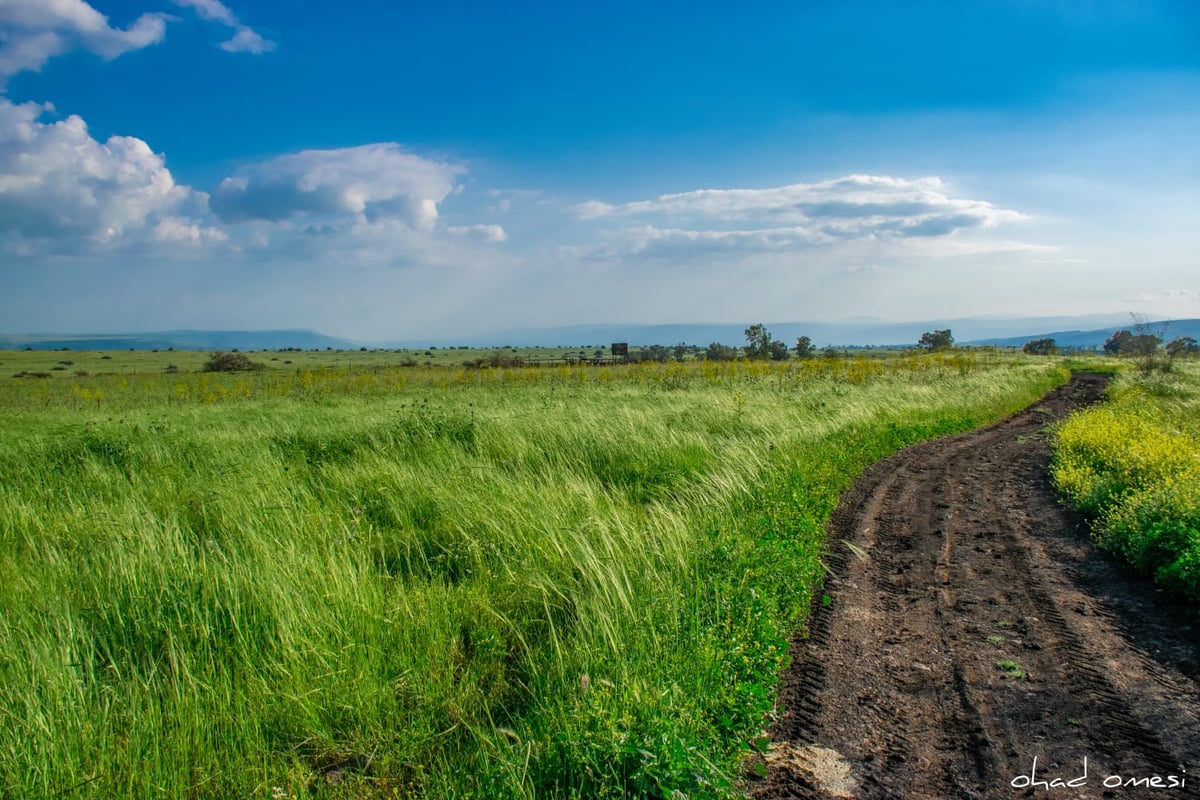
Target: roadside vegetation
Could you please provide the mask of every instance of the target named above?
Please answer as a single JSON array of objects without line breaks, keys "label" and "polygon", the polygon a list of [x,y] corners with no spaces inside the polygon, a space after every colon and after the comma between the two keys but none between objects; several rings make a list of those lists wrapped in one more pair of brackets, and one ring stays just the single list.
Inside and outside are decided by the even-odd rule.
[{"label": "roadside vegetation", "polygon": [[[1138,369],[1119,375],[1109,390],[1110,402],[1075,414],[1058,431],[1052,474],[1059,491],[1078,508],[1093,517],[1096,541],[1169,589],[1190,599],[1200,607],[1200,363],[1188,353],[1161,353],[1150,347],[1132,350]],[[1168,368],[1146,369],[1145,364],[1151,360]]]},{"label": "roadside vegetation", "polygon": [[[990,422],[1027,404],[1068,377],[1053,359],[951,351],[900,356],[527,368],[348,366],[308,361],[283,369],[262,353],[267,369],[204,372],[204,354],[139,354],[139,371],[5,380],[0,391],[0,797],[389,798],[723,797],[733,793],[741,762],[761,739],[791,634],[803,621],[822,572],[823,526],[841,492],[863,468],[908,443]],[[0,353],[15,372],[32,353]]]}]

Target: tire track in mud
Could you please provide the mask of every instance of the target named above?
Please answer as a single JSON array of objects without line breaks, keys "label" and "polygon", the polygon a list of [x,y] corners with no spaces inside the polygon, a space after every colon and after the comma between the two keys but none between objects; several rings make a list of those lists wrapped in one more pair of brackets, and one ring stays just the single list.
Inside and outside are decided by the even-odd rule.
[{"label": "tire track in mud", "polygon": [[[843,498],[829,525],[827,599],[816,598],[807,636],[792,643],[792,666],[781,680],[781,715],[772,729],[767,776],[745,787],[754,798],[1073,798],[1200,797],[1200,622],[1091,546],[1083,520],[1057,504],[1046,476],[1047,424],[1100,397],[1106,377],[1079,373],[1067,384],[1015,416],[983,429],[910,447],[869,469]],[[1112,775],[1139,783],[1115,787]]]}]

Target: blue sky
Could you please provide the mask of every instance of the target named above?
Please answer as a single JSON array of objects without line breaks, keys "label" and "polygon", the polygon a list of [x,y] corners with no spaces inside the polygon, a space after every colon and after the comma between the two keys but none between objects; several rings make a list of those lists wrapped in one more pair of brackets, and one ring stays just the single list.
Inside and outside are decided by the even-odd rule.
[{"label": "blue sky", "polygon": [[1200,317],[1200,6],[1193,2],[815,2],[535,4],[199,0],[0,0],[0,330],[95,332],[163,329],[307,327],[369,342],[573,323],[888,320],[1133,312]]}]

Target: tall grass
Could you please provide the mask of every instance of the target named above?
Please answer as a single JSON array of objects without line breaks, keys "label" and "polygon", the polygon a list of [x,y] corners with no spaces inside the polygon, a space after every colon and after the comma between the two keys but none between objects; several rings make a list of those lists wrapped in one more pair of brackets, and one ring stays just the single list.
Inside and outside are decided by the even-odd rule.
[{"label": "tall grass", "polygon": [[673,797],[717,797],[732,794],[740,760],[762,730],[790,633],[803,621],[820,568],[823,527],[840,491],[870,462],[914,440],[979,424],[1020,407],[1065,377],[1046,361],[963,358],[579,369],[396,372],[373,383],[348,370],[243,378],[184,375],[24,383],[4,388],[0,462],[0,797]]},{"label": "tall grass", "polygon": [[1193,362],[1177,362],[1173,373],[1144,376],[1128,373],[1119,378],[1110,392],[1110,403],[1075,414],[1058,431],[1052,476],[1062,494],[1078,508],[1094,516],[1094,532],[1099,543],[1168,588],[1200,604],[1200,366]]}]

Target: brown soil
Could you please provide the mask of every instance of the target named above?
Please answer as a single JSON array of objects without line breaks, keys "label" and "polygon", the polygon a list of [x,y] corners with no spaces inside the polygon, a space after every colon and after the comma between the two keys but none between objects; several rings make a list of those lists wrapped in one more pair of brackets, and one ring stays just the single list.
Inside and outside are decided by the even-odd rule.
[{"label": "brown soil", "polygon": [[1100,397],[1106,377],[1079,373],[1068,384],[1017,415],[990,427],[908,448],[867,471],[844,497],[829,526],[831,574],[814,608],[808,632],[792,644],[792,665],[781,683],[781,715],[773,727],[766,777],[745,787],[753,798],[1073,798],[1200,797],[1200,620],[1092,546],[1085,521],[1057,503],[1047,478],[1047,424]]}]

